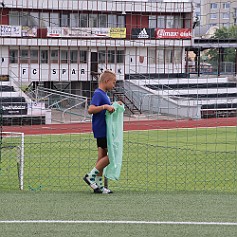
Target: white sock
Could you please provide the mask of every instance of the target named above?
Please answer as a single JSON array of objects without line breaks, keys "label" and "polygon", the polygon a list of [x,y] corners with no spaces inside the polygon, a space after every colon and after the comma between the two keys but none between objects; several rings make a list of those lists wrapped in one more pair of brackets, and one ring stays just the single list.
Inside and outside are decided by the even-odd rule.
[{"label": "white sock", "polygon": [[103,189],[103,183],[102,176],[97,176],[96,175],[95,180],[97,184],[100,189]]},{"label": "white sock", "polygon": [[89,178],[91,182],[96,182],[96,180],[95,180],[97,175],[99,172],[95,167],[89,172],[91,173],[88,173]]}]

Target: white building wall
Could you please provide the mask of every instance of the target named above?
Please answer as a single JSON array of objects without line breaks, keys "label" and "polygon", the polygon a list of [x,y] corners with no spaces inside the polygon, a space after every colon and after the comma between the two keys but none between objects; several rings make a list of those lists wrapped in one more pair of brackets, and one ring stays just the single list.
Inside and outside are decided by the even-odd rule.
[{"label": "white building wall", "polygon": [[23,9],[39,9],[44,10],[42,9],[61,10],[70,10],[74,9],[83,10],[89,10],[93,9],[99,11],[107,11],[116,12],[120,11],[123,12],[124,10],[128,12],[158,12],[156,11],[163,12],[192,12],[192,1],[167,1],[163,2],[159,1],[155,2],[133,1],[106,1],[90,0],[86,1],[60,0],[55,1],[55,0],[12,0],[5,0],[4,2],[7,8],[8,7]]},{"label": "white building wall", "polygon": [[8,51],[8,47],[4,46],[0,46],[0,75],[8,75],[9,60]]}]

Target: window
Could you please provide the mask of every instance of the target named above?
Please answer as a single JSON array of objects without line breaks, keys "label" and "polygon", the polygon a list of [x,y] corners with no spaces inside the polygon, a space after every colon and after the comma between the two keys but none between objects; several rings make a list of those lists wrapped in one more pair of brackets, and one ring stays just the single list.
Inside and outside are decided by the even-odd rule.
[{"label": "window", "polygon": [[227,28],[230,27],[230,23],[223,23],[222,26]]},{"label": "window", "polygon": [[[118,22],[117,27],[122,28],[126,27],[125,26],[125,16],[121,16],[123,15],[119,16],[118,17]],[[107,27],[107,26],[106,25],[106,27]]]},{"label": "window", "polygon": [[28,26],[28,12],[20,12],[20,25],[24,26]]},{"label": "window", "polygon": [[167,16],[166,19],[166,28],[174,28],[174,16]]},{"label": "window", "polygon": [[157,22],[157,17],[155,16],[149,16],[149,28],[156,28],[157,27],[156,20]]},{"label": "window", "polygon": [[50,55],[51,64],[52,63],[58,63],[58,50],[51,50]]},{"label": "window", "polygon": [[99,51],[98,52],[98,62],[103,64],[106,63],[106,51],[105,50],[101,50]]},{"label": "window", "polygon": [[164,49],[157,49],[157,63],[160,64],[164,64]]},{"label": "window", "polygon": [[68,51],[66,50],[61,50],[60,59],[61,63],[67,63],[68,61]]},{"label": "window", "polygon": [[89,27],[98,27],[98,23],[97,14],[89,14]]},{"label": "window", "polygon": [[174,23],[173,24],[174,28],[183,28],[183,19],[179,16],[181,15],[177,15],[175,16],[174,17]]},{"label": "window", "polygon": [[79,27],[79,14],[73,13],[71,13],[70,16],[70,27]]},{"label": "window", "polygon": [[30,50],[30,63],[38,63],[38,50]]},{"label": "window", "polygon": [[14,11],[10,11],[9,14],[9,24],[15,26],[16,26],[20,25],[19,18],[20,20],[19,13],[20,12]]},{"label": "window", "polygon": [[70,53],[70,63],[77,63],[78,57],[78,51],[75,50],[71,50]]},{"label": "window", "polygon": [[108,17],[108,27],[110,28],[111,27],[112,28],[117,26],[116,17],[117,19],[116,15],[113,15],[109,14]]},{"label": "window", "polygon": [[79,27],[88,27],[88,15],[86,14],[80,14],[79,19]]},{"label": "window", "polygon": [[28,50],[27,49],[24,49],[20,50],[20,63],[28,63],[29,56],[28,55]]},{"label": "window", "polygon": [[165,16],[158,16],[157,19],[157,28],[165,28]]},{"label": "window", "polygon": [[80,53],[80,63],[87,63],[87,51],[81,50]]},{"label": "window", "polygon": [[68,14],[61,14],[60,17],[60,26],[63,27],[68,27],[69,25],[70,20],[69,22],[70,19]]},{"label": "window", "polygon": [[103,14],[100,14],[99,17],[99,27],[102,28],[106,28],[107,26],[107,15]]},{"label": "window", "polygon": [[117,50],[117,54],[116,57],[117,63],[124,63],[124,57],[125,53],[124,50]]},{"label": "window", "polygon": [[40,62],[43,63],[48,63],[48,50],[41,50],[40,55]]},{"label": "window", "polygon": [[169,63],[167,64],[172,63],[173,63],[173,56],[174,52],[173,49],[169,48],[166,48],[165,51],[165,63]]},{"label": "window", "polygon": [[[185,28],[191,28],[193,23],[193,20],[191,14],[184,14],[184,19],[180,19],[182,20],[182,24],[184,25],[181,25]],[[196,18],[195,20],[200,20],[200,18]]]},{"label": "window", "polygon": [[49,25],[49,13],[46,13],[40,12],[40,28],[47,28]]},{"label": "window", "polygon": [[59,14],[57,13],[50,13],[50,26],[53,27],[59,27]]},{"label": "window", "polygon": [[222,13],[222,19],[229,19],[230,18],[230,14],[228,13]]},{"label": "window", "polygon": [[155,52],[156,54],[155,48],[149,48],[148,53],[148,63],[151,64],[155,64],[155,60],[156,62],[155,57]]},{"label": "window", "polygon": [[19,25],[32,27],[35,26],[39,26],[39,13],[37,12],[22,12],[10,11],[9,16],[9,24],[12,25]]},{"label": "window", "polygon": [[10,63],[18,63],[18,50],[14,49],[11,49],[9,53],[10,57]]},{"label": "window", "polygon": [[237,8],[234,8],[233,11],[234,24],[237,25]]},{"label": "window", "polygon": [[[183,18],[179,15],[173,15],[175,16],[170,15],[166,16],[158,15],[160,16],[150,16],[149,19],[149,28],[183,28],[184,26],[183,22]],[[189,20],[190,22],[190,19]]]},{"label": "window", "polygon": [[30,14],[29,12],[28,19],[28,25],[26,25],[32,27],[37,26],[38,28],[39,24],[39,13],[37,12],[31,12]]},{"label": "window", "polygon": [[211,3],[210,6],[211,9],[217,9],[218,6],[217,3]]},{"label": "window", "polygon": [[228,1],[227,3],[223,3],[223,8],[225,9],[229,9],[230,7],[230,3]]},{"label": "window", "polygon": [[175,48],[174,51],[174,62],[178,64],[182,62],[182,49],[180,48]]},{"label": "window", "polygon": [[217,19],[217,13],[213,13],[211,14],[210,15],[210,19]]},{"label": "window", "polygon": [[108,50],[108,63],[115,63],[115,51],[113,50]]}]

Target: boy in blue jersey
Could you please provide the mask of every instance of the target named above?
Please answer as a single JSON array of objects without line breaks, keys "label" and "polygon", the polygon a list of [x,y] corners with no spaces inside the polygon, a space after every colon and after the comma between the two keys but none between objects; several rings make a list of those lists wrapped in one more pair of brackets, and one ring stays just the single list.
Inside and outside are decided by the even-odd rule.
[{"label": "boy in blue jersey", "polygon": [[107,153],[106,125],[105,114],[106,110],[113,114],[115,108],[111,104],[110,99],[106,93],[107,91],[111,90],[115,87],[116,81],[116,74],[109,70],[105,70],[100,76],[99,81],[99,86],[95,91],[92,98],[91,103],[88,109],[88,113],[92,115],[92,128],[94,136],[97,140],[98,154],[98,158],[95,166],[89,173],[85,175],[83,179],[94,191],[94,193],[102,193],[109,194],[113,192],[104,186],[102,180],[103,170],[109,163],[109,159]]}]

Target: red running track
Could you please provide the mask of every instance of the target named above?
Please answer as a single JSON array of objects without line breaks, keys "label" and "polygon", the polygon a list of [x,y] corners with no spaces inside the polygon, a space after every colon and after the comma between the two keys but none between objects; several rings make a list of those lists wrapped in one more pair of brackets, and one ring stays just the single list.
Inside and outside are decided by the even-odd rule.
[{"label": "red running track", "polygon": [[[189,120],[148,120],[124,121],[124,131],[141,130],[167,129],[182,128],[210,127],[229,126],[237,126],[237,117],[231,118],[215,118],[211,119]],[[91,123],[87,123],[81,122],[82,123],[64,124],[53,124],[25,126],[3,126],[2,129],[3,132],[21,132],[26,134],[24,135],[52,134],[57,134],[80,133],[86,133],[91,132]]]}]

